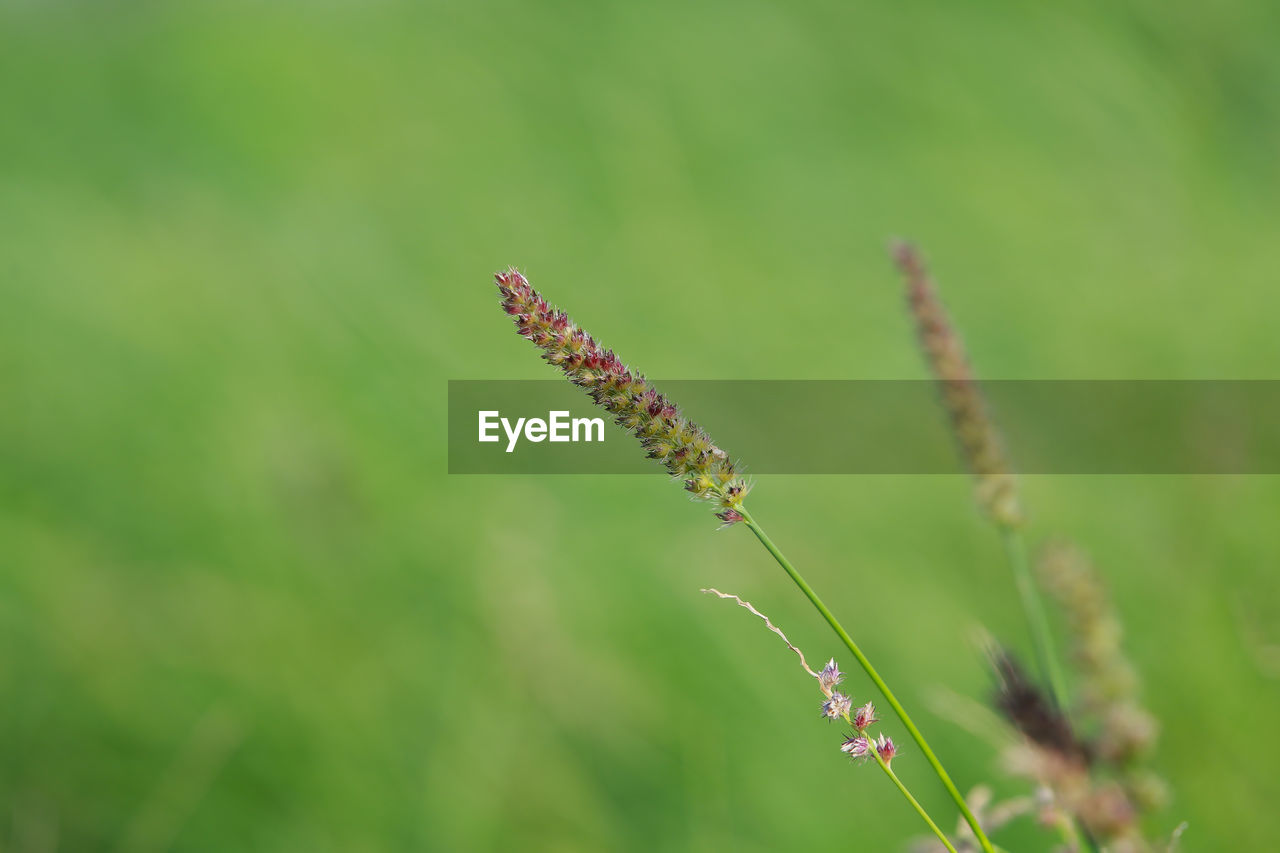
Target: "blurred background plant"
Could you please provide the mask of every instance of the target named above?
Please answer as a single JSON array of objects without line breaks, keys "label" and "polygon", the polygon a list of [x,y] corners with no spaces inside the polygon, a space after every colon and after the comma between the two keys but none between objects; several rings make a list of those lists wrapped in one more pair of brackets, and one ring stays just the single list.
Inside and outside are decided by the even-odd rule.
[{"label": "blurred background plant", "polygon": [[[0,3],[0,665],[0,846],[7,850],[802,849],[850,843],[893,850],[918,820],[878,774],[852,773],[821,727],[796,726],[789,668],[760,668],[745,651],[778,652],[755,624],[711,624],[697,587],[716,584],[763,600],[799,647],[826,647],[824,631],[749,538],[709,533],[705,515],[673,499],[667,477],[494,478],[445,476],[445,379],[550,377],[494,315],[488,273],[515,261],[548,280],[579,322],[662,378],[923,378],[884,240],[908,232],[925,246],[985,378],[1274,378],[1280,121],[1280,10],[1267,2],[1083,4],[739,4],[43,3]],[[1273,477],[1105,477],[1025,477],[1028,535],[1064,532],[1088,546],[1125,621],[1125,650],[1144,677],[1143,705],[1163,724],[1154,768],[1177,795],[1161,819],[1189,822],[1183,849],[1264,849],[1280,836],[1275,648],[1280,642],[1280,483]],[[892,682],[982,696],[989,679],[964,638],[977,617],[999,638],[1026,636],[1009,574],[960,477],[776,477],[761,477],[752,501],[814,585],[836,602],[873,583],[879,600],[858,614],[868,653]],[[995,778],[990,747],[960,728],[919,719],[956,777]],[[1044,834],[1017,818],[1005,829],[1008,850],[1043,850]],[[847,812],[852,797],[885,816],[871,825],[812,819]],[[732,424],[702,424],[732,449]],[[996,779],[994,803],[1025,789]],[[691,332],[689,316],[715,316],[716,326]],[[917,791],[932,812],[946,794]]]},{"label": "blurred background plant", "polygon": [[[1026,517],[1000,432],[967,357],[961,336],[952,324],[917,249],[899,242],[892,251],[905,280],[908,304],[959,453],[974,481],[975,502],[1000,533],[1035,653],[1037,672],[1030,676],[1012,653],[992,638],[986,639],[987,653],[996,682],[994,704],[1019,735],[1003,752],[1006,770],[1036,782],[1040,824],[1061,831],[1064,850],[1127,853],[1171,849],[1173,834],[1165,830],[1152,847],[1143,836],[1142,817],[1167,804],[1168,792],[1163,779],[1142,765],[1154,748],[1159,724],[1139,703],[1137,673],[1121,649],[1122,624],[1092,566],[1079,551],[1061,542],[1046,547],[1033,575],[1022,530]],[[1076,677],[1074,692],[1068,685],[1039,586],[1047,587],[1068,636]]]}]

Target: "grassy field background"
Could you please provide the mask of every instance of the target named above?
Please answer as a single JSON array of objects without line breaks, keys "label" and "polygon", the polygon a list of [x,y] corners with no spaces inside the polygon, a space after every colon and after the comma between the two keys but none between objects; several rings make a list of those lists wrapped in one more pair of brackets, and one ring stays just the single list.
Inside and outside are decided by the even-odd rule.
[{"label": "grassy field background", "polygon": [[[789,653],[742,613],[696,593],[710,584],[749,596],[816,659],[836,652],[833,639],[745,530],[722,531],[658,473],[651,477],[451,477],[445,474],[445,380],[551,376],[498,310],[490,274],[510,263],[649,376],[679,378],[918,378],[924,375],[884,243],[904,233],[924,244],[982,373],[999,378],[1277,378],[1280,250],[1280,7],[1270,3],[770,3],[0,2],[0,849],[7,851],[893,850],[918,833],[917,820],[877,773],[842,762]],[[1280,482],[1274,477],[1031,477],[1025,484],[1034,535],[1065,534],[1084,544],[1107,574],[1164,733],[1157,764],[1177,795],[1152,832],[1189,821],[1186,850],[1267,850],[1279,835]],[[988,681],[969,638],[978,624],[1028,648],[997,540],[972,507],[963,477],[771,477],[757,483],[752,508],[880,664],[963,786],[1000,778],[990,748],[923,703],[938,686],[981,698]],[[949,826],[952,814],[920,756],[905,749],[900,772]],[[1050,837],[1021,826],[1003,838],[1010,850],[1048,850]]]}]

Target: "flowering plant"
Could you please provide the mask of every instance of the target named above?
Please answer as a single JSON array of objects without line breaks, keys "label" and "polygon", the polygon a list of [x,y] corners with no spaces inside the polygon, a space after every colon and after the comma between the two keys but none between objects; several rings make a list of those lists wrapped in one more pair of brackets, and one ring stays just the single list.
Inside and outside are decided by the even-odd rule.
[{"label": "flowering plant", "polygon": [[[908,302],[926,358],[935,377],[961,453],[974,477],[977,501],[1002,534],[1047,691],[1026,674],[1010,653],[993,644],[990,657],[999,682],[996,703],[1022,738],[1008,758],[1014,770],[1040,784],[1042,822],[1058,827],[1069,850],[1111,850],[1117,853],[1147,849],[1137,828],[1137,817],[1155,804],[1158,782],[1137,763],[1154,740],[1154,724],[1136,702],[1130,668],[1120,655],[1115,621],[1091,572],[1055,553],[1043,562],[1041,576],[1067,617],[1085,696],[1083,708],[1104,720],[1096,743],[1078,737],[1071,702],[1023,539],[1024,514],[1015,479],[963,348],[917,251],[901,243],[892,252],[906,280]],[[941,829],[890,766],[901,749],[888,735],[870,731],[879,720],[871,700],[856,707],[851,694],[835,689],[846,680],[833,657],[816,673],[802,654],[768,618],[739,596],[712,589],[703,591],[732,600],[758,617],[795,652],[823,695],[820,716],[851,727],[838,749],[858,762],[874,761],[932,831],[932,843],[952,853],[975,848],[996,853],[988,832],[1029,807],[1024,799],[992,809],[981,819],[989,795],[980,787],[966,800],[916,724],[864,652],[745,507],[750,488],[737,463],[653,385],[542,297],[513,267],[495,276],[503,307],[520,335],[537,345],[545,359],[586,392],[696,499],[713,504],[723,527],[744,526],[751,531],[823,617],[898,718],[960,813],[954,840]]]}]

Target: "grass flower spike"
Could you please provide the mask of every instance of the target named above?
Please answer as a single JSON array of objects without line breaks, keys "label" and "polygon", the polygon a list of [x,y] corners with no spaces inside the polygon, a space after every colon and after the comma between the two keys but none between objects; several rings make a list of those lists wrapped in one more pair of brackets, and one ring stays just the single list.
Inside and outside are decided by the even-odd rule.
[{"label": "grass flower spike", "polygon": [[1109,768],[1120,782],[1137,817],[1162,808],[1168,795],[1165,782],[1145,765],[1160,732],[1156,718],[1141,704],[1138,675],[1121,647],[1123,628],[1106,588],[1089,558],[1075,547],[1056,542],[1043,550],[1037,565],[1047,591],[1063,613],[1080,690],[1078,714],[1091,718],[1096,729],[1090,746],[1095,763]]},{"label": "grass flower spike", "polygon": [[[995,704],[1025,739],[1006,753],[1006,765],[1017,774],[1036,782],[1047,797],[1040,805],[1041,821],[1059,827],[1071,849],[1125,853],[1149,849],[1141,834],[1140,817],[1159,807],[1164,797],[1164,782],[1142,763],[1158,734],[1154,718],[1138,703],[1136,672],[1121,651],[1121,625],[1093,568],[1080,553],[1065,547],[1049,548],[1040,561],[1038,577],[1032,575],[1023,533],[1024,514],[1012,470],[1001,448],[998,432],[977,386],[962,343],[938,297],[936,289],[918,252],[909,244],[897,244],[892,252],[905,280],[909,306],[927,362],[937,382],[959,447],[975,480],[978,504],[999,529],[1029,627],[1046,691],[1002,648],[994,644],[989,653],[998,684]],[[1045,588],[1064,617],[1081,700],[1071,701],[1038,587]]]},{"label": "grass flower spike", "polygon": [[505,311],[513,317],[518,333],[542,349],[544,360],[560,369],[572,383],[587,390],[594,402],[612,414],[616,423],[635,434],[650,457],[661,463],[674,476],[684,481],[685,488],[698,499],[716,502],[721,508],[717,515],[727,526],[744,520],[738,510],[749,486],[738,476],[736,463],[696,424],[681,415],[677,407],[648,383],[645,377],[630,370],[612,351],[604,348],[564,313],[548,304],[521,273],[513,268],[495,275]]},{"label": "grass flower spike", "polygon": [[1023,523],[1024,517],[1015,479],[1003,449],[1000,437],[987,411],[987,405],[974,377],[962,340],[955,330],[917,250],[907,242],[893,246],[893,256],[905,279],[910,312],[915,322],[921,347],[940,388],[946,410],[965,461],[975,479],[975,490],[978,502],[985,512],[1000,525],[1015,527]]},{"label": "grass flower spike", "polygon": [[[700,427],[681,415],[677,407],[648,383],[642,375],[629,369],[615,353],[605,348],[542,297],[518,271],[513,268],[495,275],[504,310],[513,318],[518,333],[542,349],[542,357],[589,394],[595,403],[611,413],[616,423],[634,433],[649,456],[662,464],[695,498],[717,504],[717,516],[725,526],[744,525],[751,531],[843,642],[894,711],[955,804],[984,851],[994,853],[994,847],[958,789],[914,722],[859,646],[743,505],[750,486],[739,476],[738,466]],[[850,721],[852,699],[832,690],[842,677],[832,660],[821,674],[810,669],[799,650],[788,642],[826,697],[823,716]],[[879,764],[949,849],[949,843],[881,757],[880,749],[896,751],[889,743],[872,750]],[[782,636],[764,616],[736,597],[715,593],[724,598],[733,598],[764,620],[775,633]]]},{"label": "grass flower spike", "polygon": [[1051,687],[1053,700],[1060,708],[1067,705],[1066,682],[1059,665],[1047,619],[1028,561],[1022,533],[1024,513],[1014,476],[995,425],[988,412],[986,402],[976,382],[962,340],[952,324],[919,252],[911,244],[903,242],[892,246],[892,254],[904,278],[910,311],[915,322],[922,350],[939,387],[955,438],[974,478],[977,503],[999,529],[1036,650],[1037,663]]},{"label": "grass flower spike", "polygon": [[1120,765],[1142,757],[1153,745],[1157,732],[1156,721],[1138,704],[1138,675],[1121,648],[1123,629],[1100,577],[1086,556],[1072,546],[1055,543],[1044,550],[1038,562],[1039,576],[1064,616],[1071,644],[1070,649],[1077,670],[1082,710],[1098,716],[1104,723],[1098,748],[1101,757]]}]

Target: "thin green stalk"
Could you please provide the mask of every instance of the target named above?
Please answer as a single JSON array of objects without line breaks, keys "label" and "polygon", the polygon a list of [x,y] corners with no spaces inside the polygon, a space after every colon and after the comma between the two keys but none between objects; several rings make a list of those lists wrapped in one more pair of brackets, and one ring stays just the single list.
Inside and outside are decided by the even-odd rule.
[{"label": "thin green stalk", "polygon": [[1029,627],[1041,673],[1048,679],[1054,702],[1060,710],[1068,709],[1065,681],[1056,655],[1047,617],[1034,579],[1031,574],[1024,538],[1019,527],[1008,525],[999,525],[1002,540],[1012,571]]},{"label": "thin green stalk", "polygon": [[[869,750],[881,768],[930,828],[950,853],[959,853],[946,835],[940,829],[892,770],[889,764],[884,761],[873,746]],[[863,736],[869,738],[868,734]]]},{"label": "thin green stalk", "polygon": [[745,508],[740,507],[738,511],[746,524],[823,617],[852,654],[895,712],[956,804],[986,853],[994,853],[994,848],[972,811],[921,733],[894,694],[858,646],[813,590],[767,535]]},{"label": "thin green stalk", "polygon": [[[1022,606],[1028,622],[1040,670],[1048,680],[1052,697],[1059,710],[1066,712],[1068,699],[1065,681],[1056,653],[1048,621],[1038,589],[1030,570],[1025,541],[1020,528],[1012,525],[998,524],[1003,544],[1012,569]],[[1077,844],[1090,851],[1097,851],[1097,846],[1076,817],[1067,815],[1066,826]]]}]

